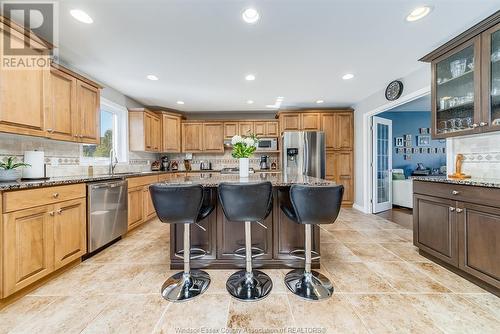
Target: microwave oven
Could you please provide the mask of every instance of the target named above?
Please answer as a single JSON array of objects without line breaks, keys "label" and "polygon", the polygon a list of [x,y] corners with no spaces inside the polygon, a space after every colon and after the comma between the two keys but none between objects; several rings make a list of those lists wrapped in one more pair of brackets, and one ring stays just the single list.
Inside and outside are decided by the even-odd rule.
[{"label": "microwave oven", "polygon": [[278,138],[259,138],[258,146],[257,147],[256,152],[278,151]]}]

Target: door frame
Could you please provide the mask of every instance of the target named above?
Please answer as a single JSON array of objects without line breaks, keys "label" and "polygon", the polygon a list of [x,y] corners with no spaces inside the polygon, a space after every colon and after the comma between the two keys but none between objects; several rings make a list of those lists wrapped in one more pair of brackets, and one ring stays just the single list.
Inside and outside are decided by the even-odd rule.
[{"label": "door frame", "polygon": [[362,131],[363,135],[362,152],[362,180],[359,180],[363,186],[363,204],[362,206],[356,203],[352,207],[365,213],[373,213],[372,206],[372,183],[371,160],[371,155],[370,153],[372,145],[372,138],[370,129],[371,123],[371,118],[376,115],[384,112],[407,103],[424,96],[431,94],[430,85],[405,95],[396,101],[389,102],[379,106],[362,115]]},{"label": "door frame", "polygon": [[[392,152],[393,148],[392,137],[392,120],[376,116],[373,116],[371,129],[372,135],[372,152],[371,156],[372,178],[372,193],[371,195],[373,200],[372,207],[372,211],[376,213],[392,209],[392,183],[393,182],[389,182],[389,188],[388,201],[383,203],[375,203],[375,192],[377,187],[376,182],[377,184],[376,172],[377,174],[377,163],[376,161],[378,152],[377,148],[376,137],[377,132],[375,128],[375,124],[382,124],[388,126],[388,172],[392,175]],[[381,208],[377,208],[377,204],[381,206]],[[392,177],[389,175],[391,181],[392,181]]]}]

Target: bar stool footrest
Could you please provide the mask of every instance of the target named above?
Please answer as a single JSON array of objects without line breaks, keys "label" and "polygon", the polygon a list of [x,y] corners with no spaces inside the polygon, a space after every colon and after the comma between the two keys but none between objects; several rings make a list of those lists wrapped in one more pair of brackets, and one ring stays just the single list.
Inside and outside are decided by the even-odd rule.
[{"label": "bar stool footrest", "polygon": [[[191,256],[190,255],[190,260],[201,258],[207,255],[207,251],[203,249],[193,247],[195,248],[190,248],[190,252]],[[174,253],[174,256],[183,260],[184,250],[182,249],[177,252]]]},{"label": "bar stool footrest", "polygon": [[[289,252],[289,255],[294,258],[298,259],[305,260],[305,250],[303,249],[297,249]],[[312,255],[311,260],[316,260],[320,259],[320,256],[318,252],[311,250]],[[302,256],[300,255],[301,253],[302,255]]]},{"label": "bar stool footrest", "polygon": [[[256,258],[264,255],[265,253],[266,252],[262,249],[258,247],[251,247],[252,253],[252,258]],[[233,253],[233,255],[237,257],[243,258],[247,257],[246,256],[245,250],[246,251],[245,247],[243,247],[236,249]]]}]

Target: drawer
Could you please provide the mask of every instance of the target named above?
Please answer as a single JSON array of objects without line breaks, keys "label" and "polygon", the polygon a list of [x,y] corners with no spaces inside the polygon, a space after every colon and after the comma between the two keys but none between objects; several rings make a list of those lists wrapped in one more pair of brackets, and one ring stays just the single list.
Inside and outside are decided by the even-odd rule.
[{"label": "drawer", "polygon": [[128,188],[133,188],[135,187],[148,185],[159,182],[158,181],[158,175],[149,175],[151,176],[147,176],[135,177],[127,178],[128,184]]},{"label": "drawer", "polygon": [[481,204],[498,207],[500,202],[500,189],[474,186],[450,184],[435,182],[419,181],[415,180],[413,186],[413,192],[419,194],[449,199],[457,201]]},{"label": "drawer", "polygon": [[20,190],[8,192],[4,192],[3,197],[3,211],[4,213],[55,203],[79,198],[86,197],[86,185],[82,182],[81,184],[47,187],[34,189]]}]

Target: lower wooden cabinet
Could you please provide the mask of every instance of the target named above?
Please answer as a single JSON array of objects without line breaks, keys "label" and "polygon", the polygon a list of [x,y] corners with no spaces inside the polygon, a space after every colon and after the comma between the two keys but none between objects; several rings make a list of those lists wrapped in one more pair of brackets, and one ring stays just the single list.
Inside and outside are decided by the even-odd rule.
[{"label": "lower wooden cabinet", "polygon": [[500,291],[500,189],[426,182],[422,181],[414,181],[414,207],[413,211],[414,225],[414,244],[421,250],[486,283]]},{"label": "lower wooden cabinet", "polygon": [[336,151],[328,150],[326,153],[325,174],[325,178],[344,186],[343,205],[352,205],[354,200],[354,187],[353,151]]},{"label": "lower wooden cabinet", "polygon": [[[149,190],[149,185],[159,182],[159,178],[158,174],[153,176],[137,177],[128,179],[128,231],[157,216],[153,204]],[[172,174],[162,174],[160,182],[164,180],[163,176]]]},{"label": "lower wooden cabinet", "polygon": [[86,235],[86,198],[55,204],[54,209],[54,268],[58,269],[77,259],[86,253],[86,246],[87,242]]},{"label": "lower wooden cabinet", "polygon": [[455,208],[453,201],[445,199],[423,195],[415,195],[413,211],[414,218],[417,222],[414,226],[414,242],[416,246],[424,250],[430,254],[446,262],[454,265],[458,265],[458,241],[456,215],[454,214]]},{"label": "lower wooden cabinet", "polygon": [[493,285],[500,286],[500,207],[496,208],[468,203],[459,203],[457,208],[460,212],[457,213],[458,233],[459,244],[462,245],[459,254],[459,267],[466,272],[480,278],[485,281]]},{"label": "lower wooden cabinet", "polygon": [[143,187],[138,187],[134,188],[128,188],[128,225],[129,229],[133,228],[138,224],[142,223],[143,219]]},{"label": "lower wooden cabinet", "polygon": [[83,256],[86,252],[86,198],[82,198],[63,202],[10,212],[3,214],[2,245],[2,255],[3,259],[2,268],[3,275],[2,290],[2,298],[9,296],[35,282],[67,264]]},{"label": "lower wooden cabinet", "polygon": [[144,218],[145,220],[149,220],[155,217],[156,217],[156,213],[151,196],[149,189],[149,185],[143,188],[143,200],[144,204],[143,208],[144,212]]}]

